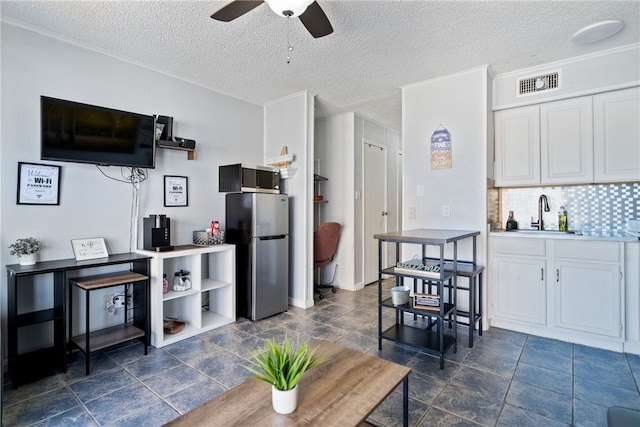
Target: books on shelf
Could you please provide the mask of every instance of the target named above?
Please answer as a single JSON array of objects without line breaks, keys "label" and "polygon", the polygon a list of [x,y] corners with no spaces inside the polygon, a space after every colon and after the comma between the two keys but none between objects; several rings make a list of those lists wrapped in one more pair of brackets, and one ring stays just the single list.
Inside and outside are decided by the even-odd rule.
[{"label": "books on shelf", "polygon": [[413,303],[412,305],[414,309],[421,309],[435,311],[439,311],[440,305],[441,300],[440,295],[430,294],[414,294],[413,299]]}]

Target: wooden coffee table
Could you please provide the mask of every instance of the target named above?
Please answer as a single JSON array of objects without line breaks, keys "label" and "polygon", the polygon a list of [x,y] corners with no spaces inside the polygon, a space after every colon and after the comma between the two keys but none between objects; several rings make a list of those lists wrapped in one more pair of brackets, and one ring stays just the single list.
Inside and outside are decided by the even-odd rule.
[{"label": "wooden coffee table", "polygon": [[280,415],[273,410],[271,402],[271,386],[264,382],[251,379],[168,423],[168,426],[287,426],[309,425],[314,426],[359,426],[387,396],[402,382],[403,386],[403,425],[408,427],[408,379],[410,368],[326,341],[321,341],[317,346],[319,354],[329,360],[314,368],[303,375],[299,383],[299,400],[297,409],[289,415]]}]

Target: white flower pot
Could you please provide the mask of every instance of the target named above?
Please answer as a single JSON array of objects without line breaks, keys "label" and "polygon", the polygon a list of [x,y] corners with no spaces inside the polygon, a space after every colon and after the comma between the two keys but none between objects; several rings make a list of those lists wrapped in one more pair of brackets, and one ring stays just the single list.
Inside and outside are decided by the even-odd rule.
[{"label": "white flower pot", "polygon": [[273,408],[277,413],[282,414],[289,414],[293,412],[297,408],[298,398],[298,384],[293,389],[285,391],[278,390],[272,385],[272,404]]},{"label": "white flower pot", "polygon": [[20,265],[26,265],[24,266],[31,265],[35,265],[37,261],[37,251],[36,253],[26,254],[21,255],[20,258]]}]

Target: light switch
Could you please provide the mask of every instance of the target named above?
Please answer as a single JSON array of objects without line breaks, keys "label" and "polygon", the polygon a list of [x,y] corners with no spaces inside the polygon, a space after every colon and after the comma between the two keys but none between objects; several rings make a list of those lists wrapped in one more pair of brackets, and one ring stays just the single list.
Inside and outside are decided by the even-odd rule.
[{"label": "light switch", "polygon": [[423,196],[424,194],[424,187],[422,185],[418,185],[417,188],[417,196]]},{"label": "light switch", "polygon": [[442,215],[446,217],[449,217],[451,214],[451,206],[449,205],[443,205],[442,208]]}]

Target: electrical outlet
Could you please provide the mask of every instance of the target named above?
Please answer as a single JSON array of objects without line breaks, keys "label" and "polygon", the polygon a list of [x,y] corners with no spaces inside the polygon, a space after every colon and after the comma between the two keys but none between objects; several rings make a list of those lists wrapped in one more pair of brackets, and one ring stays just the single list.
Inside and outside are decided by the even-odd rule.
[{"label": "electrical outlet", "polygon": [[443,205],[442,208],[442,215],[446,217],[449,217],[451,214],[451,206],[449,205]]},{"label": "electrical outlet", "polygon": [[424,189],[423,185],[418,185],[417,188],[417,196],[422,197],[424,194]]},{"label": "electrical outlet", "polygon": [[117,295],[113,297],[113,304],[115,308],[120,308],[124,306],[124,303],[125,299],[124,295]]},{"label": "electrical outlet", "polygon": [[409,219],[416,219],[416,208],[414,207],[409,207],[409,214],[408,212]]}]

